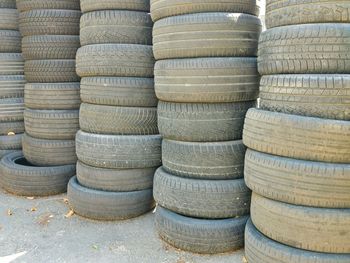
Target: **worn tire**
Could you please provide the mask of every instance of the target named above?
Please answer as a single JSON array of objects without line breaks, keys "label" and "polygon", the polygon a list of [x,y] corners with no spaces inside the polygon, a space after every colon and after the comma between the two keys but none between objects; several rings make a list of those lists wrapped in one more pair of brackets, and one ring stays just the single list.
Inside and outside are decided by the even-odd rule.
[{"label": "worn tire", "polygon": [[26,161],[22,153],[23,152],[14,152],[4,157],[0,163],[0,171],[1,175],[0,182],[2,187],[7,191],[14,194],[24,196],[47,196],[66,192],[68,180],[75,174],[75,166],[71,165],[47,167],[37,167],[32,165]]},{"label": "worn tire", "polygon": [[272,112],[256,109],[250,109],[246,116],[243,135],[243,142],[249,148],[262,152],[286,157],[323,162],[342,163],[350,163],[350,142],[348,139],[350,135],[350,122],[292,115],[281,113]]},{"label": "worn tire", "polygon": [[263,76],[260,85],[260,108],[265,110],[281,112],[291,114],[332,119],[345,120],[350,120],[350,75],[316,75],[294,74],[292,75],[277,75]]},{"label": "worn tire", "polygon": [[253,101],[248,102],[230,103],[207,104],[191,103],[172,103],[160,101],[158,105],[158,127],[161,135],[166,139],[183,141],[202,142],[225,141],[241,139],[245,115],[248,109],[254,106],[255,102]]},{"label": "worn tire", "polygon": [[13,30],[17,31],[18,30],[18,26],[19,20],[18,21],[19,15],[17,9],[13,8],[0,8],[0,30]]},{"label": "worn tire", "polygon": [[164,101],[175,102],[202,103],[214,103],[231,102],[255,100],[258,96],[259,90],[259,75],[257,71],[256,58],[242,58],[228,57],[226,58],[205,58],[183,59],[174,59],[157,61],[155,65],[155,88],[156,94],[159,99]]},{"label": "worn tire", "polygon": [[63,9],[80,10],[80,5],[79,0],[57,0],[53,1],[41,0],[17,0],[17,7],[20,12],[23,12],[28,11],[34,9]]},{"label": "worn tire", "polygon": [[[131,136],[105,135],[94,134],[78,131],[76,138],[76,150],[79,160],[84,163],[91,166],[103,168],[121,169],[144,168],[157,167],[161,165],[161,137],[158,135]],[[94,152],[90,150],[94,148]]]},{"label": "worn tire", "polygon": [[350,191],[350,164],[337,164],[299,160],[276,156],[263,153],[248,149],[246,153],[244,171],[246,185],[254,192],[271,199],[291,204],[318,207],[333,208],[350,208],[350,197],[348,194]]},{"label": "worn tire", "polygon": [[79,121],[81,129],[86,132],[98,134],[135,135],[146,135],[159,134],[157,124],[157,107],[120,107],[101,105],[82,103],[80,109],[80,114]]},{"label": "worn tire", "polygon": [[111,77],[87,77],[81,79],[81,88],[80,93],[82,101],[87,103],[104,105],[117,106],[151,107],[156,107],[158,102],[154,89],[154,82],[152,78],[143,78]]},{"label": "worn tire", "polygon": [[318,73],[322,74],[331,73],[350,73],[350,24],[326,24],[313,24],[286,26],[271,29],[262,33],[259,41],[258,62],[258,69],[261,75],[282,74],[297,74]]},{"label": "worn tire", "polygon": [[9,98],[7,99],[0,99],[0,122],[12,122],[23,121],[24,102],[23,98]]},{"label": "worn tire", "polygon": [[152,194],[152,189],[128,192],[111,192],[92,189],[81,186],[78,182],[76,177],[73,177],[68,184],[68,198],[71,209],[77,214],[89,218],[99,220],[118,220],[127,219],[139,216],[151,210],[154,206],[154,202]]},{"label": "worn tire", "polygon": [[16,9],[16,0],[0,0],[0,8],[5,8]]},{"label": "worn tire", "polygon": [[10,30],[0,30],[0,52],[3,53],[20,53],[21,51],[21,36],[19,32],[20,31]]},{"label": "worn tire", "polygon": [[27,134],[32,137],[40,139],[65,140],[74,140],[76,132],[79,130],[79,110],[35,110],[27,108],[24,112],[24,120]]},{"label": "worn tire", "polygon": [[23,153],[25,157],[31,164],[39,166],[57,166],[71,164],[75,164],[77,160],[75,149],[75,140],[56,140],[36,139],[24,133],[22,140]]},{"label": "worn tire", "polygon": [[156,21],[163,18],[168,17],[186,14],[198,13],[209,12],[221,12],[244,13],[259,16],[259,12],[260,8],[258,1],[254,0],[245,1],[239,0],[219,1],[213,0],[193,0],[189,1],[183,0],[151,0],[151,11],[152,19]]},{"label": "worn tire", "polygon": [[25,61],[24,69],[25,71],[25,77],[27,82],[31,82],[35,83],[37,82],[41,83],[60,82],[79,82],[80,78],[77,75],[75,71],[75,59],[64,59],[60,60],[58,59],[56,60],[29,60]]},{"label": "worn tire", "polygon": [[75,59],[75,56],[78,49],[80,47],[79,36],[69,35],[41,35],[37,36],[30,36],[22,38],[22,50],[23,56],[25,60],[30,60],[53,59]]},{"label": "worn tire", "polygon": [[162,143],[162,158],[163,168],[170,173],[178,176],[190,178],[203,179],[234,179],[243,178],[244,157],[246,149],[241,140],[222,142],[186,142],[164,139]]},{"label": "worn tire", "polygon": [[0,149],[3,150],[20,150],[22,147],[22,141],[21,143],[22,138],[22,134],[16,134],[14,135],[6,135],[0,136]]},{"label": "worn tire", "polygon": [[158,206],[156,210],[155,223],[158,233],[163,240],[175,247],[184,250],[198,253],[213,254],[236,250],[243,247],[244,239],[244,229],[248,216],[246,216],[235,218],[214,220],[204,219],[200,219],[182,216],[164,208]]},{"label": "worn tire", "polygon": [[25,100],[25,106],[32,109],[53,110],[62,110],[79,109],[80,104],[79,87],[79,82],[67,82],[65,83],[27,83],[25,86],[24,96]]},{"label": "worn tire", "polygon": [[24,61],[21,53],[0,53],[0,75],[23,75],[24,73]]},{"label": "worn tire", "polygon": [[125,169],[107,169],[90,166],[78,161],[77,164],[77,179],[80,185],[93,189],[104,191],[122,192],[133,191],[137,191],[152,188],[153,184],[153,179],[156,168]]},{"label": "worn tire", "polygon": [[261,233],[276,241],[293,247],[317,252],[328,253],[350,253],[350,237],[349,233],[350,225],[350,209],[332,209],[298,206],[284,203],[265,198],[254,193],[253,192],[251,206],[251,214],[252,222]]},{"label": "worn tire", "polygon": [[252,15],[237,13],[201,13],[197,14],[193,14],[170,17],[159,20],[154,24],[153,33],[153,49],[156,60],[176,58],[214,57],[251,56],[256,56],[257,52],[258,42],[259,35],[261,31],[261,24],[260,19]]},{"label": "worn tire", "polygon": [[0,135],[4,135],[15,134],[23,133],[24,131],[24,122],[22,121],[15,121],[11,122],[1,122],[0,129]]},{"label": "worn tire", "polygon": [[85,12],[83,13],[99,10],[132,10],[149,12],[150,8],[150,1],[148,0],[100,0],[97,2],[94,0],[80,0],[81,8],[82,12]]},{"label": "worn tire", "polygon": [[135,44],[152,45],[152,28],[153,24],[150,15],[144,12],[117,10],[106,10],[91,12],[82,15],[80,22],[80,41],[82,46],[93,44],[115,43],[122,44]]},{"label": "worn tire", "polygon": [[252,223],[251,220],[248,220],[245,231],[245,256],[249,263],[295,263],[299,262],[306,263],[346,263],[350,262],[350,254],[342,254],[322,253],[299,249],[284,245],[266,237],[257,230]]},{"label": "worn tire", "polygon": [[24,89],[25,81],[24,75],[0,75],[0,99],[9,98],[18,98],[23,97],[24,93]]},{"label": "worn tire", "polygon": [[154,59],[152,53],[152,46],[131,44],[100,44],[96,45],[90,45],[81,47],[77,52],[76,61],[76,68],[77,74],[81,77],[113,76],[118,77],[153,77],[154,63]]},{"label": "worn tire", "polygon": [[154,176],[154,181],[153,192],[156,202],[163,207],[182,215],[199,218],[216,219],[232,218],[249,214],[250,206],[251,191],[245,186],[244,179],[226,180],[211,180],[184,178],[173,175],[167,172],[161,167],[156,172]]}]

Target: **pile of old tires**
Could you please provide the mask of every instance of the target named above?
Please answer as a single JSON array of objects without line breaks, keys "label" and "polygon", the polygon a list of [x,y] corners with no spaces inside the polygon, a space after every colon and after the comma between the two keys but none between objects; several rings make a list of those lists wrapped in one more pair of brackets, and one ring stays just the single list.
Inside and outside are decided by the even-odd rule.
[{"label": "pile of old tires", "polygon": [[151,210],[154,206],[152,191],[154,172],[161,163],[161,139],[157,126],[157,101],[154,90],[153,72],[154,62],[152,51],[152,28],[153,24],[149,12],[149,0],[128,1],[122,0],[111,1],[107,0],[96,1],[92,0],[81,0],[82,15],[80,26],[80,39],[82,47],[77,51],[77,59],[76,70],[81,79],[81,93],[80,124],[81,130],[77,133],[76,142],[78,160],[77,167],[77,176],[71,179],[68,186],[68,198],[72,209],[79,215],[93,219],[106,220],[126,219],[138,216]]},{"label": "pile of old tires", "polygon": [[241,1],[237,0],[219,1],[151,0],[151,15],[154,22],[153,37],[154,55],[157,61],[155,65],[155,91],[159,100],[158,109],[158,127],[163,138],[162,149],[162,158],[163,166],[156,171],[154,182],[154,197],[158,205],[156,212],[156,227],[161,238],[173,246],[185,250],[202,253],[217,253],[234,250],[243,246],[245,224],[248,219],[251,193],[244,183],[243,170],[245,148],[241,140],[244,118],[248,109],[254,106],[258,93],[259,78],[256,59],[258,40],[261,29],[261,22],[257,17],[259,10],[256,1]]},{"label": "pile of old tires", "polygon": [[267,30],[261,36],[258,55],[258,67],[262,77],[260,87],[260,109],[249,109],[245,122],[243,140],[248,148],[245,161],[245,179],[248,186],[253,192],[251,210],[251,221],[247,223],[245,244],[246,257],[249,263],[343,263],[350,262],[350,96],[350,18],[348,14],[350,7],[349,1],[304,1],[297,3],[292,1],[268,0],[266,18]]},{"label": "pile of old tires", "polygon": [[21,138],[24,131],[23,114],[24,105],[23,101],[24,87],[25,82],[23,72],[24,63],[21,52],[21,36],[18,30],[18,13],[15,0],[0,0],[0,159],[5,155],[16,150],[21,150]]}]

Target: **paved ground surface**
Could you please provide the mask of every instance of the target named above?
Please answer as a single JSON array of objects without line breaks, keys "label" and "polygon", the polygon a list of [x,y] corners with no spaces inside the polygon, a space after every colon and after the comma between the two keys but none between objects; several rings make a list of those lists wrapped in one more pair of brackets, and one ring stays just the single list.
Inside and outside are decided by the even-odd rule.
[{"label": "paved ground surface", "polygon": [[151,213],[132,220],[117,222],[102,222],[87,220],[76,215],[65,217],[69,211],[65,195],[35,199],[10,195],[0,189],[0,263],[12,262],[16,263],[23,262],[47,263],[56,262],[94,262],[102,263],[106,262],[127,263],[243,263],[243,251],[213,256],[206,256],[182,252],[171,247],[160,240],[155,232],[153,223],[154,215]]}]

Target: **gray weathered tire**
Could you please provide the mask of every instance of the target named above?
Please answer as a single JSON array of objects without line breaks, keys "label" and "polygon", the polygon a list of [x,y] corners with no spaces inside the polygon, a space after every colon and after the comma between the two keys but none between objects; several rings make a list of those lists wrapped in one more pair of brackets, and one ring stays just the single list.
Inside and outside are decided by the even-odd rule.
[{"label": "gray weathered tire", "polygon": [[248,216],[245,216],[236,218],[212,220],[206,219],[201,219],[182,216],[160,206],[158,206],[156,210],[155,223],[158,233],[163,240],[175,247],[184,250],[199,253],[212,254],[226,252],[236,250],[243,247],[244,239],[244,229]]},{"label": "gray weathered tire", "polygon": [[21,53],[0,53],[0,75],[23,75],[24,73],[24,61]]},{"label": "gray weathered tire", "polygon": [[24,122],[22,121],[13,121],[9,122],[1,122],[0,129],[0,135],[4,135],[15,134],[23,133],[24,131]]},{"label": "gray weathered tire", "polygon": [[[140,135],[132,136],[120,135],[122,136],[114,135],[103,135],[81,132],[83,131],[78,131],[76,138],[76,150],[79,160],[84,163],[91,166],[103,168],[121,169],[142,168],[157,167],[161,165],[161,136],[157,135]],[[92,152],[91,149],[95,149]]]},{"label": "gray weathered tire", "polygon": [[75,164],[77,160],[75,149],[75,140],[56,140],[36,139],[24,133],[22,140],[23,153],[25,157],[31,164],[39,166],[57,166],[71,164]]},{"label": "gray weathered tire", "polygon": [[162,158],[163,168],[167,171],[171,173],[182,177],[202,179],[234,179],[243,178],[244,157],[246,149],[241,140],[222,142],[186,142],[164,139],[162,143]]},{"label": "gray weathered tire", "polygon": [[53,1],[41,0],[17,0],[17,7],[20,12],[24,12],[27,11],[34,9],[63,9],[80,10],[80,5],[79,0],[57,0]]},{"label": "gray weathered tire", "polygon": [[151,210],[154,206],[154,202],[152,194],[152,189],[128,192],[111,192],[92,189],[81,186],[78,182],[76,177],[73,177],[69,182],[67,191],[69,203],[71,208],[76,214],[89,218],[99,220],[118,220],[127,219],[139,216]]},{"label": "gray weathered tire", "polygon": [[297,2],[289,0],[266,0],[266,24],[267,28],[271,28],[286,25],[300,24],[317,23],[350,23],[350,18],[348,14],[350,8],[350,3],[345,0],[330,1],[326,0],[305,0],[301,2]]},{"label": "gray weathered tire", "polygon": [[261,233],[276,241],[293,247],[317,252],[332,253],[350,253],[350,237],[349,233],[350,225],[350,209],[333,209],[321,208],[298,206],[284,203],[272,200],[253,193],[251,204],[251,214],[252,222]]},{"label": "gray weathered tire", "polygon": [[271,155],[248,149],[246,153],[244,171],[246,185],[254,192],[271,199],[291,204],[317,207],[336,208],[350,208],[350,197],[348,194],[350,191],[350,164],[345,164],[305,161]]},{"label": "gray weathered tire", "polygon": [[222,1],[212,0],[193,0],[189,1],[183,0],[151,0],[151,11],[152,19],[156,21],[162,18],[179,15],[196,13],[211,12],[221,12],[244,13],[259,16],[260,7],[257,0],[251,0],[247,1],[237,0]]},{"label": "gray weathered tire", "polygon": [[10,30],[0,30],[0,52],[3,53],[12,53],[21,52],[21,34],[18,32],[20,31]]},{"label": "gray weathered tire", "polygon": [[161,206],[182,215],[199,218],[216,219],[232,218],[249,214],[250,204],[251,192],[244,183],[244,179],[226,180],[210,180],[185,178],[173,175],[167,172],[161,167],[156,172],[154,176],[154,181],[153,192],[155,201]]},{"label": "gray weathered tire", "polygon": [[123,10],[106,10],[102,11],[90,12],[82,15],[80,22],[80,41],[82,46],[93,44],[113,43],[124,44],[137,44],[152,45],[152,28],[153,24],[150,15],[146,12],[142,12]]},{"label": "gray weathered tire", "polygon": [[35,83],[37,82],[41,83],[58,82],[79,82],[80,78],[77,75],[75,71],[75,59],[51,59],[53,60],[47,59],[49,60],[29,60],[25,61],[25,67],[24,65],[25,75],[26,81]]},{"label": "gray weathered tire", "polygon": [[336,75],[314,74],[310,75],[306,74],[293,74],[289,75],[277,75],[263,76],[260,83],[260,108],[265,110],[281,112],[291,114],[332,119],[346,120],[350,120],[350,75]]},{"label": "gray weathered tire", "polygon": [[23,98],[8,98],[6,99],[0,99],[0,122],[12,122],[23,121],[24,102]]},{"label": "gray weathered tire", "polygon": [[158,127],[161,135],[166,139],[185,141],[200,142],[227,141],[241,139],[245,114],[249,108],[254,107],[255,101],[232,103],[202,104],[198,103],[172,103],[160,101],[158,105]]},{"label": "gray weathered tire", "polygon": [[132,191],[137,191],[152,188],[153,184],[153,179],[156,168],[125,169],[109,169],[101,168],[90,166],[78,161],[77,164],[77,179],[80,185],[93,189],[105,191],[121,192]]},{"label": "gray weathered tire", "polygon": [[322,24],[312,24],[285,26],[271,29],[262,33],[259,41],[258,62],[258,69],[261,75],[282,74],[296,74],[318,73],[322,74],[331,73],[350,73],[350,24],[341,23],[339,24],[326,23]]},{"label": "gray weathered tire", "polygon": [[346,121],[333,120],[308,117],[273,112],[256,109],[250,109],[247,113],[244,126],[243,139],[244,144],[249,148],[262,152],[286,157],[323,162],[342,163],[350,163],[350,142],[348,139],[350,135],[350,122]]},{"label": "gray weathered tire", "polygon": [[0,136],[0,149],[3,150],[19,150],[22,148],[22,144],[21,139],[22,141],[22,134],[16,134],[14,135],[4,135]]},{"label": "gray weathered tire", "polygon": [[24,93],[24,89],[25,81],[24,75],[0,75],[0,99],[9,98],[18,98],[23,97]]},{"label": "gray weathered tire", "polygon": [[79,128],[79,110],[35,110],[27,108],[24,112],[24,120],[27,134],[32,137],[42,139],[65,140],[71,140],[75,139],[75,135]]},{"label": "gray weathered tire", "polygon": [[257,63],[256,58],[229,57],[225,58],[205,58],[183,59],[174,59],[157,61],[155,65],[155,89],[157,96],[160,100],[173,102],[212,103],[230,102],[255,100],[258,96],[259,88],[259,75],[257,71]]},{"label": "gray weathered tire", "polygon": [[0,8],[5,8],[16,9],[16,0],[0,0]]},{"label": "gray weathered tire", "polygon": [[97,3],[96,0],[80,0],[81,8],[82,12],[85,12],[83,13],[99,10],[132,10],[149,12],[150,8],[150,1],[148,0],[99,0]]},{"label": "gray weathered tire", "polygon": [[17,9],[13,8],[0,8],[0,29],[3,30],[18,30],[18,26],[19,20],[18,21],[19,15]]},{"label": "gray weathered tire", "polygon": [[65,83],[27,83],[25,86],[24,96],[25,98],[25,106],[32,109],[55,110],[75,109],[79,109],[80,104],[79,87],[79,82],[67,82]]},{"label": "gray weathered tire", "polygon": [[47,196],[66,192],[68,180],[75,174],[75,166],[71,165],[47,167],[37,167],[32,165],[26,161],[22,153],[23,152],[14,152],[4,157],[0,163],[0,171],[1,175],[0,182],[1,186],[7,191],[14,194],[24,196]]},{"label": "gray weathered tire", "polygon": [[81,129],[86,132],[100,134],[133,135],[144,135],[159,134],[157,124],[157,107],[120,107],[82,103],[80,109],[79,121]]},{"label": "gray weathered tire", "polygon": [[249,263],[302,263],[346,263],[350,262],[350,254],[344,254],[322,253],[299,249],[284,245],[266,237],[257,230],[252,223],[251,220],[248,220],[245,231],[245,256]]},{"label": "gray weathered tire", "polygon": [[78,48],[80,47],[79,36],[77,35],[36,35],[22,38],[22,50],[23,56],[25,60],[30,60],[53,59],[74,59]]},{"label": "gray weathered tire", "polygon": [[80,77],[112,76],[119,77],[153,77],[154,65],[154,60],[152,52],[152,46],[148,45],[126,44],[100,44],[96,45],[90,45],[81,47],[78,51],[76,57],[76,71]]},{"label": "gray weathered tire", "polygon": [[216,57],[249,56],[257,56],[258,39],[261,31],[261,23],[259,18],[251,15],[239,13],[200,13],[170,17],[159,20],[154,24],[153,33],[153,47],[154,55],[157,60],[172,58]]},{"label": "gray weathered tire", "polygon": [[152,78],[143,78],[111,77],[87,77],[81,79],[81,86],[80,95],[83,102],[94,104],[117,106],[151,107],[156,107],[158,102],[154,89],[154,82]]}]

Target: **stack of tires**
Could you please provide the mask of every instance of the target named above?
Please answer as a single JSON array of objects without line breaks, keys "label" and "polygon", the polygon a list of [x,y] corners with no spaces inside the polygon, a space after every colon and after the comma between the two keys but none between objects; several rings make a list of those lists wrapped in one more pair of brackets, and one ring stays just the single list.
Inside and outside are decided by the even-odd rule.
[{"label": "stack of tires", "polygon": [[9,191],[21,195],[48,195],[60,193],[66,191],[68,181],[75,172],[74,165],[77,159],[75,152],[75,135],[79,127],[79,107],[80,103],[79,90],[79,78],[75,72],[75,55],[79,45],[79,21],[81,14],[78,0],[53,1],[47,0],[17,0],[17,7],[20,12],[19,17],[19,26],[22,37],[22,49],[24,60],[24,70],[26,82],[24,90],[24,98],[25,106],[24,115],[25,133],[22,138],[24,158],[20,152],[6,156],[1,163],[1,167],[3,174],[4,188]]},{"label": "stack of tires", "polygon": [[160,133],[163,137],[162,150],[162,158],[163,166],[156,171],[154,182],[154,196],[158,206],[156,213],[156,226],[161,238],[177,248],[202,253],[217,253],[234,250],[243,246],[245,224],[248,219],[251,193],[244,183],[243,170],[245,148],[241,140],[244,118],[248,109],[254,107],[258,92],[259,80],[256,57],[258,40],[261,29],[261,22],[257,17],[259,10],[256,1],[243,1],[237,0],[219,1],[151,0],[151,16],[155,22],[153,32],[153,42],[154,54],[157,61],[155,67],[155,88],[158,99],[158,125]]},{"label": "stack of tires", "polygon": [[111,1],[107,0],[96,1],[92,0],[81,0],[81,6],[83,13],[80,26],[80,38],[82,46],[78,51],[76,68],[81,80],[81,94],[80,125],[81,129],[77,134],[76,141],[78,161],[77,166],[77,176],[71,179],[68,186],[68,198],[72,209],[78,214],[85,217],[101,220],[109,220],[126,219],[138,216],[151,210],[154,206],[152,190],[154,173],[161,163],[161,139],[157,126],[157,101],[154,90],[153,72],[154,62],[152,51],[152,28],[153,24],[149,14],[149,1],[145,0],[130,1],[120,0]]},{"label": "stack of tires", "polygon": [[249,263],[350,263],[350,96],[350,18],[348,14],[350,6],[349,1],[337,1],[309,0],[298,3],[291,1],[268,0],[266,18],[268,30],[262,34],[259,46],[258,68],[262,76],[260,87],[261,109],[252,109],[248,111],[245,123],[243,141],[248,148],[245,161],[245,179],[248,186],[253,192],[251,210],[251,218],[246,227],[246,257]]}]

